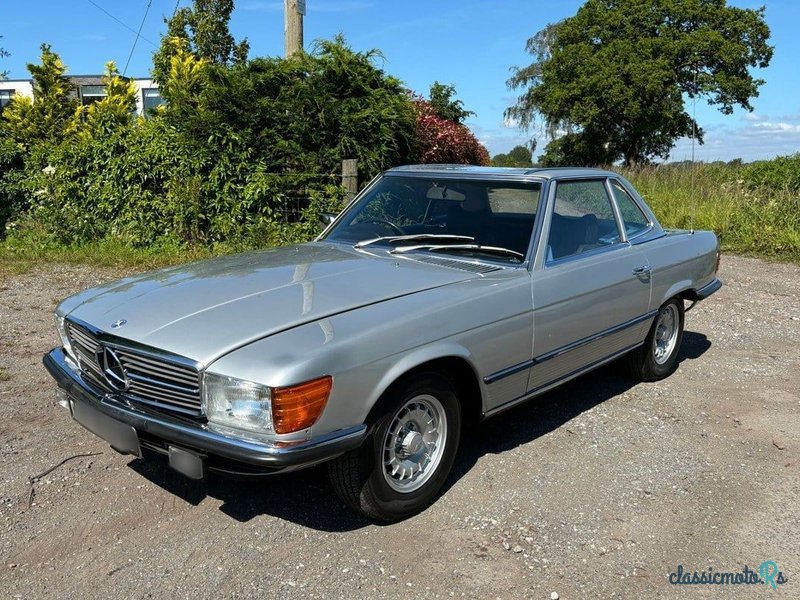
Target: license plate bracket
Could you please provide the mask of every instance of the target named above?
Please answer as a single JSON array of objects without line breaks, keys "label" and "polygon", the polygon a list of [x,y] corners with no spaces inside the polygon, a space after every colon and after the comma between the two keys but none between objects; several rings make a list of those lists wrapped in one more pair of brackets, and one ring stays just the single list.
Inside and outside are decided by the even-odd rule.
[{"label": "license plate bracket", "polygon": [[78,402],[70,400],[71,413],[74,419],[86,429],[108,442],[113,449],[122,454],[127,454],[142,457],[141,450],[137,432],[132,426],[119,422],[84,402]]},{"label": "license plate bracket", "polygon": [[193,479],[202,479],[207,475],[206,456],[180,447],[169,445],[168,450],[169,466],[173,469],[187,477]]}]

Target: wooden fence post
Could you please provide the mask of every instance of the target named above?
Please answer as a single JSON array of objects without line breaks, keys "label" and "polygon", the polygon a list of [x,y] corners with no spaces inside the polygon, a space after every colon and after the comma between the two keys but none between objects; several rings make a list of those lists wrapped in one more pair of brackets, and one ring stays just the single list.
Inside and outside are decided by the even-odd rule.
[{"label": "wooden fence post", "polygon": [[346,159],[342,161],[342,183],[346,190],[345,199],[345,205],[349,203],[354,198],[358,191],[358,159]]}]

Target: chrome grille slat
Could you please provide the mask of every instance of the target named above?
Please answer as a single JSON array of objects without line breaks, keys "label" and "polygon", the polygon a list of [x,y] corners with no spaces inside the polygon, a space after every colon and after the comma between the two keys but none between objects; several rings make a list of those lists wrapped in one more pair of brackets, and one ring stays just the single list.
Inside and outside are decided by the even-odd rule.
[{"label": "chrome grille slat", "polygon": [[153,375],[153,376],[174,381],[187,386],[196,386],[199,380],[197,374],[192,375],[188,374],[184,375],[180,373],[176,373],[167,369],[162,368],[151,365],[144,365],[132,359],[126,354],[119,352],[118,355],[126,369],[140,373]]},{"label": "chrome grille slat", "polygon": [[92,338],[76,327],[71,325],[70,324],[69,329],[70,336],[87,350],[93,354],[96,350],[98,345],[97,341]]},{"label": "chrome grille slat", "polygon": [[191,396],[199,394],[199,388],[177,385],[154,379],[129,371],[127,376],[132,380],[132,384],[142,384],[140,385],[165,389]]},{"label": "chrome grille slat", "polygon": [[135,399],[138,398],[146,399],[152,402],[156,402],[161,404],[166,403],[170,404],[172,406],[178,406],[186,408],[196,409],[196,404],[189,400],[178,399],[174,396],[170,394],[151,391],[138,390],[131,388],[126,394],[127,397]]},{"label": "chrome grille slat", "polygon": [[[167,358],[159,359],[157,350],[149,351],[145,348],[137,349],[127,347],[122,340],[114,339],[107,344],[117,355],[128,379],[129,387],[122,395],[131,400],[143,402],[155,407],[199,416],[201,408],[200,393],[200,374],[191,367],[179,362],[187,360],[177,356],[174,363]],[[110,387],[98,359],[97,352],[102,349],[100,340],[84,327],[68,321],[67,326],[68,335],[79,360],[84,378],[88,383],[106,392],[119,393]]]},{"label": "chrome grille slat", "polygon": [[155,386],[144,384],[136,381],[132,381],[129,390],[133,393],[138,393],[148,395],[161,395],[167,398],[173,398],[177,400],[189,402],[191,403],[195,401],[196,396],[190,393],[167,390],[161,389]]},{"label": "chrome grille slat", "polygon": [[168,367],[170,371],[180,374],[197,377],[197,372],[191,368],[176,364],[164,361],[156,360],[126,348],[118,348],[118,352],[120,358],[129,357],[130,360],[138,363],[144,366],[164,367]]}]

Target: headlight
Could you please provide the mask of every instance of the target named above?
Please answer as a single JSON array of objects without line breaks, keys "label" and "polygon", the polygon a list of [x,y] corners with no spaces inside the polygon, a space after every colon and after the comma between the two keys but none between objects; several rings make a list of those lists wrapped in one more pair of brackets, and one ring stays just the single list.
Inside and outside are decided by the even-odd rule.
[{"label": "headlight", "polygon": [[213,373],[206,373],[204,377],[203,394],[203,406],[205,414],[210,423],[232,428],[261,433],[272,433],[271,391],[268,387],[252,382]]},{"label": "headlight", "polygon": [[310,427],[317,421],[327,402],[332,386],[332,378],[327,376],[293,386],[272,388],[249,381],[208,372],[204,375],[203,392],[203,408],[210,425],[226,429],[242,430],[257,433],[290,433]]},{"label": "headlight", "polygon": [[61,340],[62,345],[69,358],[77,364],[78,362],[72,347],[67,331],[65,318],[55,313],[54,318],[56,327]]}]

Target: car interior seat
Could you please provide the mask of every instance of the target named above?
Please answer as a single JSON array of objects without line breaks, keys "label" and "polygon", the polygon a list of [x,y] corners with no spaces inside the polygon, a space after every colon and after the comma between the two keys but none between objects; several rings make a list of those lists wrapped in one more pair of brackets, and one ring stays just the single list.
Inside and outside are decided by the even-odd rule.
[{"label": "car interior seat", "polygon": [[599,228],[596,215],[591,213],[578,217],[566,217],[553,212],[551,224],[550,235],[548,241],[548,261],[587,251],[599,246]]},{"label": "car interior seat", "polygon": [[474,237],[476,243],[483,245],[491,245],[495,243],[494,226],[494,220],[488,197],[485,193],[473,192],[451,210],[448,219],[448,228],[450,233]]}]

